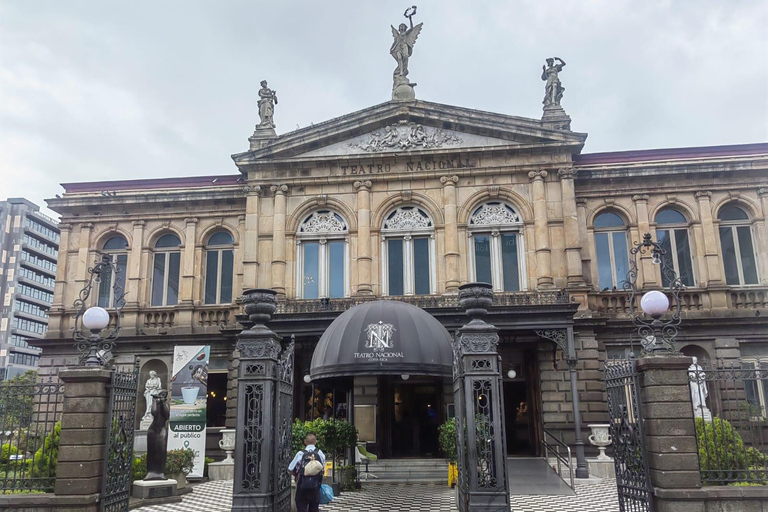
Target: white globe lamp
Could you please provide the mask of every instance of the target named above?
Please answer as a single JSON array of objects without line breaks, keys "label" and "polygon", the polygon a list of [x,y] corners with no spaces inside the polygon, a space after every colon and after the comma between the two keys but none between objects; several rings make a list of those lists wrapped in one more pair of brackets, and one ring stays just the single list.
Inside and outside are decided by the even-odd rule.
[{"label": "white globe lamp", "polygon": [[91,307],[85,311],[82,318],[82,322],[84,327],[94,332],[100,331],[109,325],[109,313],[104,308],[98,307]]},{"label": "white globe lamp", "polygon": [[516,376],[517,375],[515,370],[514,369],[510,369],[507,374],[509,379],[514,379]]},{"label": "white globe lamp", "polygon": [[407,374],[402,374],[404,375],[401,375],[402,380],[406,381],[411,377]]},{"label": "white globe lamp", "polygon": [[309,374],[305,374],[303,378],[304,382],[308,384],[311,383],[311,376]]},{"label": "white globe lamp", "polygon": [[647,292],[643,295],[640,302],[640,306],[643,311],[644,312],[654,318],[661,317],[669,308],[669,300],[665,294],[657,290]]}]

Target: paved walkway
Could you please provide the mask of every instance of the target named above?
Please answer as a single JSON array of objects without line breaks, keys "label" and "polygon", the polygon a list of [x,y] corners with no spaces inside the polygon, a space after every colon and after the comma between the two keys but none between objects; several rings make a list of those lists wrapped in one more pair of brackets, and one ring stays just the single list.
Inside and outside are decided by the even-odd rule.
[{"label": "paved walkway", "polygon": [[[372,484],[365,484],[362,490],[355,492],[346,492],[329,504],[321,506],[322,512],[382,512],[397,511],[408,512],[449,511],[456,510],[455,501],[455,490],[444,486],[424,484]],[[517,495],[511,497],[511,511],[519,512],[619,512],[615,480],[606,480],[601,483],[577,483],[575,496],[560,495],[554,496],[525,496]],[[232,498],[232,481],[216,481],[194,485],[192,493],[185,496],[182,503],[140,508],[133,512],[229,512]]]}]

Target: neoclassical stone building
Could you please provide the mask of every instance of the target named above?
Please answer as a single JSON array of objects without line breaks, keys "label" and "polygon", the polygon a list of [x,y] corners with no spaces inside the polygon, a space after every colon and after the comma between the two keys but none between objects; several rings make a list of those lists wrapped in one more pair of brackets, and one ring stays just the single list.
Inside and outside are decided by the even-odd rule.
[{"label": "neoclassical stone building", "polygon": [[[98,253],[109,253],[120,267],[127,292],[122,331],[114,354],[122,361],[137,355],[152,368],[170,368],[174,344],[211,345],[209,425],[215,428],[233,420],[238,299],[245,288],[273,288],[281,302],[271,326],[279,335],[297,337],[296,416],[311,417],[311,393],[332,393],[336,414],[349,402],[374,425],[365,427],[370,450],[384,457],[437,455],[435,428],[453,413],[450,379],[386,375],[306,383],[315,343],[339,313],[362,301],[384,298],[407,301],[430,312],[451,332],[467,321],[455,298],[459,285],[476,280],[492,283],[497,299],[488,320],[500,328],[508,451],[514,454],[537,454],[544,428],[574,442],[573,388],[578,391],[582,424],[607,421],[601,362],[639,345],[628,318],[627,294],[619,290],[628,270],[628,251],[646,232],[664,243],[686,288],[682,297],[684,317],[678,345],[687,354],[706,358],[749,359],[768,354],[768,144],[581,154],[587,135],[570,130],[570,120],[561,110],[537,120],[413,100],[392,101],[282,135],[260,128],[250,140],[250,150],[233,156],[238,175],[63,184],[64,196],[47,201],[63,217],[55,294],[41,364],[47,372],[73,359],[71,336],[73,304]],[[658,265],[640,259],[638,284],[647,290],[664,286]],[[114,300],[103,281],[93,303],[111,308]],[[324,403],[313,414],[327,413]]]}]

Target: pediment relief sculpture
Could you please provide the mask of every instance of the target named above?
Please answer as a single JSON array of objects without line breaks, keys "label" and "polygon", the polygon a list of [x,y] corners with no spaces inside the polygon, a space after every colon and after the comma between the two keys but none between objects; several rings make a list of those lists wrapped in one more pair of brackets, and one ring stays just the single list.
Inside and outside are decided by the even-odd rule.
[{"label": "pediment relief sculpture", "polygon": [[391,125],[372,133],[364,139],[350,142],[349,147],[360,149],[367,152],[379,152],[389,150],[399,150],[430,149],[456,145],[464,142],[462,138],[456,134],[433,128],[426,128],[419,124],[408,123]]}]

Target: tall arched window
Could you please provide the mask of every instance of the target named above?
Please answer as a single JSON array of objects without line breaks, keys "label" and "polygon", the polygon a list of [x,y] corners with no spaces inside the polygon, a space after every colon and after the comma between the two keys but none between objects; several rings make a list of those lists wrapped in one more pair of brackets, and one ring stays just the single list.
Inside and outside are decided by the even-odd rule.
[{"label": "tall arched window", "polygon": [[[688,286],[694,286],[693,268],[689,238],[688,221],[682,213],[673,208],[665,208],[656,213],[655,220],[657,225],[656,232],[658,242],[665,251],[669,262],[673,267],[682,284]],[[670,285],[670,277],[662,272],[662,283],[665,287]]]},{"label": "tall arched window", "polygon": [[298,284],[297,291],[300,298],[308,299],[344,297],[348,295],[348,272],[347,268],[348,254],[348,225],[340,215],[330,210],[319,210],[307,216],[300,226],[297,233],[298,250],[297,267]]},{"label": "tall arched window", "polygon": [[234,240],[231,234],[226,231],[219,231],[210,236],[206,244],[206,259],[204,304],[227,304],[232,303],[234,262],[234,252],[233,248]]},{"label": "tall arched window", "polygon": [[752,237],[749,215],[740,207],[729,203],[721,208],[717,216],[720,221],[719,231],[720,240],[726,279],[726,283],[730,285],[745,285],[758,284],[758,277],[755,252]]},{"label": "tall arched window", "polygon": [[152,282],[151,306],[168,306],[178,304],[180,276],[181,240],[174,234],[167,234],[160,237],[155,245]]},{"label": "tall arched window", "polygon": [[112,308],[120,306],[116,302],[115,292],[113,284],[115,282],[124,293],[125,287],[127,267],[127,254],[128,244],[125,238],[121,235],[117,235],[108,239],[104,244],[102,248],[102,252],[108,255],[112,263],[116,266],[118,272],[112,271],[104,275],[100,276],[100,280],[98,296],[98,306],[104,308]]},{"label": "tall arched window", "polygon": [[396,209],[387,216],[382,227],[383,294],[392,296],[407,295],[426,295],[435,293],[436,278],[434,274],[434,224],[429,215],[420,208],[413,206],[404,206]]},{"label": "tall arched window", "polygon": [[522,232],[523,224],[519,214],[510,206],[501,202],[487,202],[476,209],[469,220],[468,227],[470,238],[470,254],[474,281],[491,283],[495,291],[518,291],[525,287],[523,236]]},{"label": "tall arched window", "polygon": [[628,247],[625,223],[621,217],[615,213],[609,211],[598,214],[594,220],[595,238],[598,272],[598,285],[601,290],[621,289],[629,268]]}]

